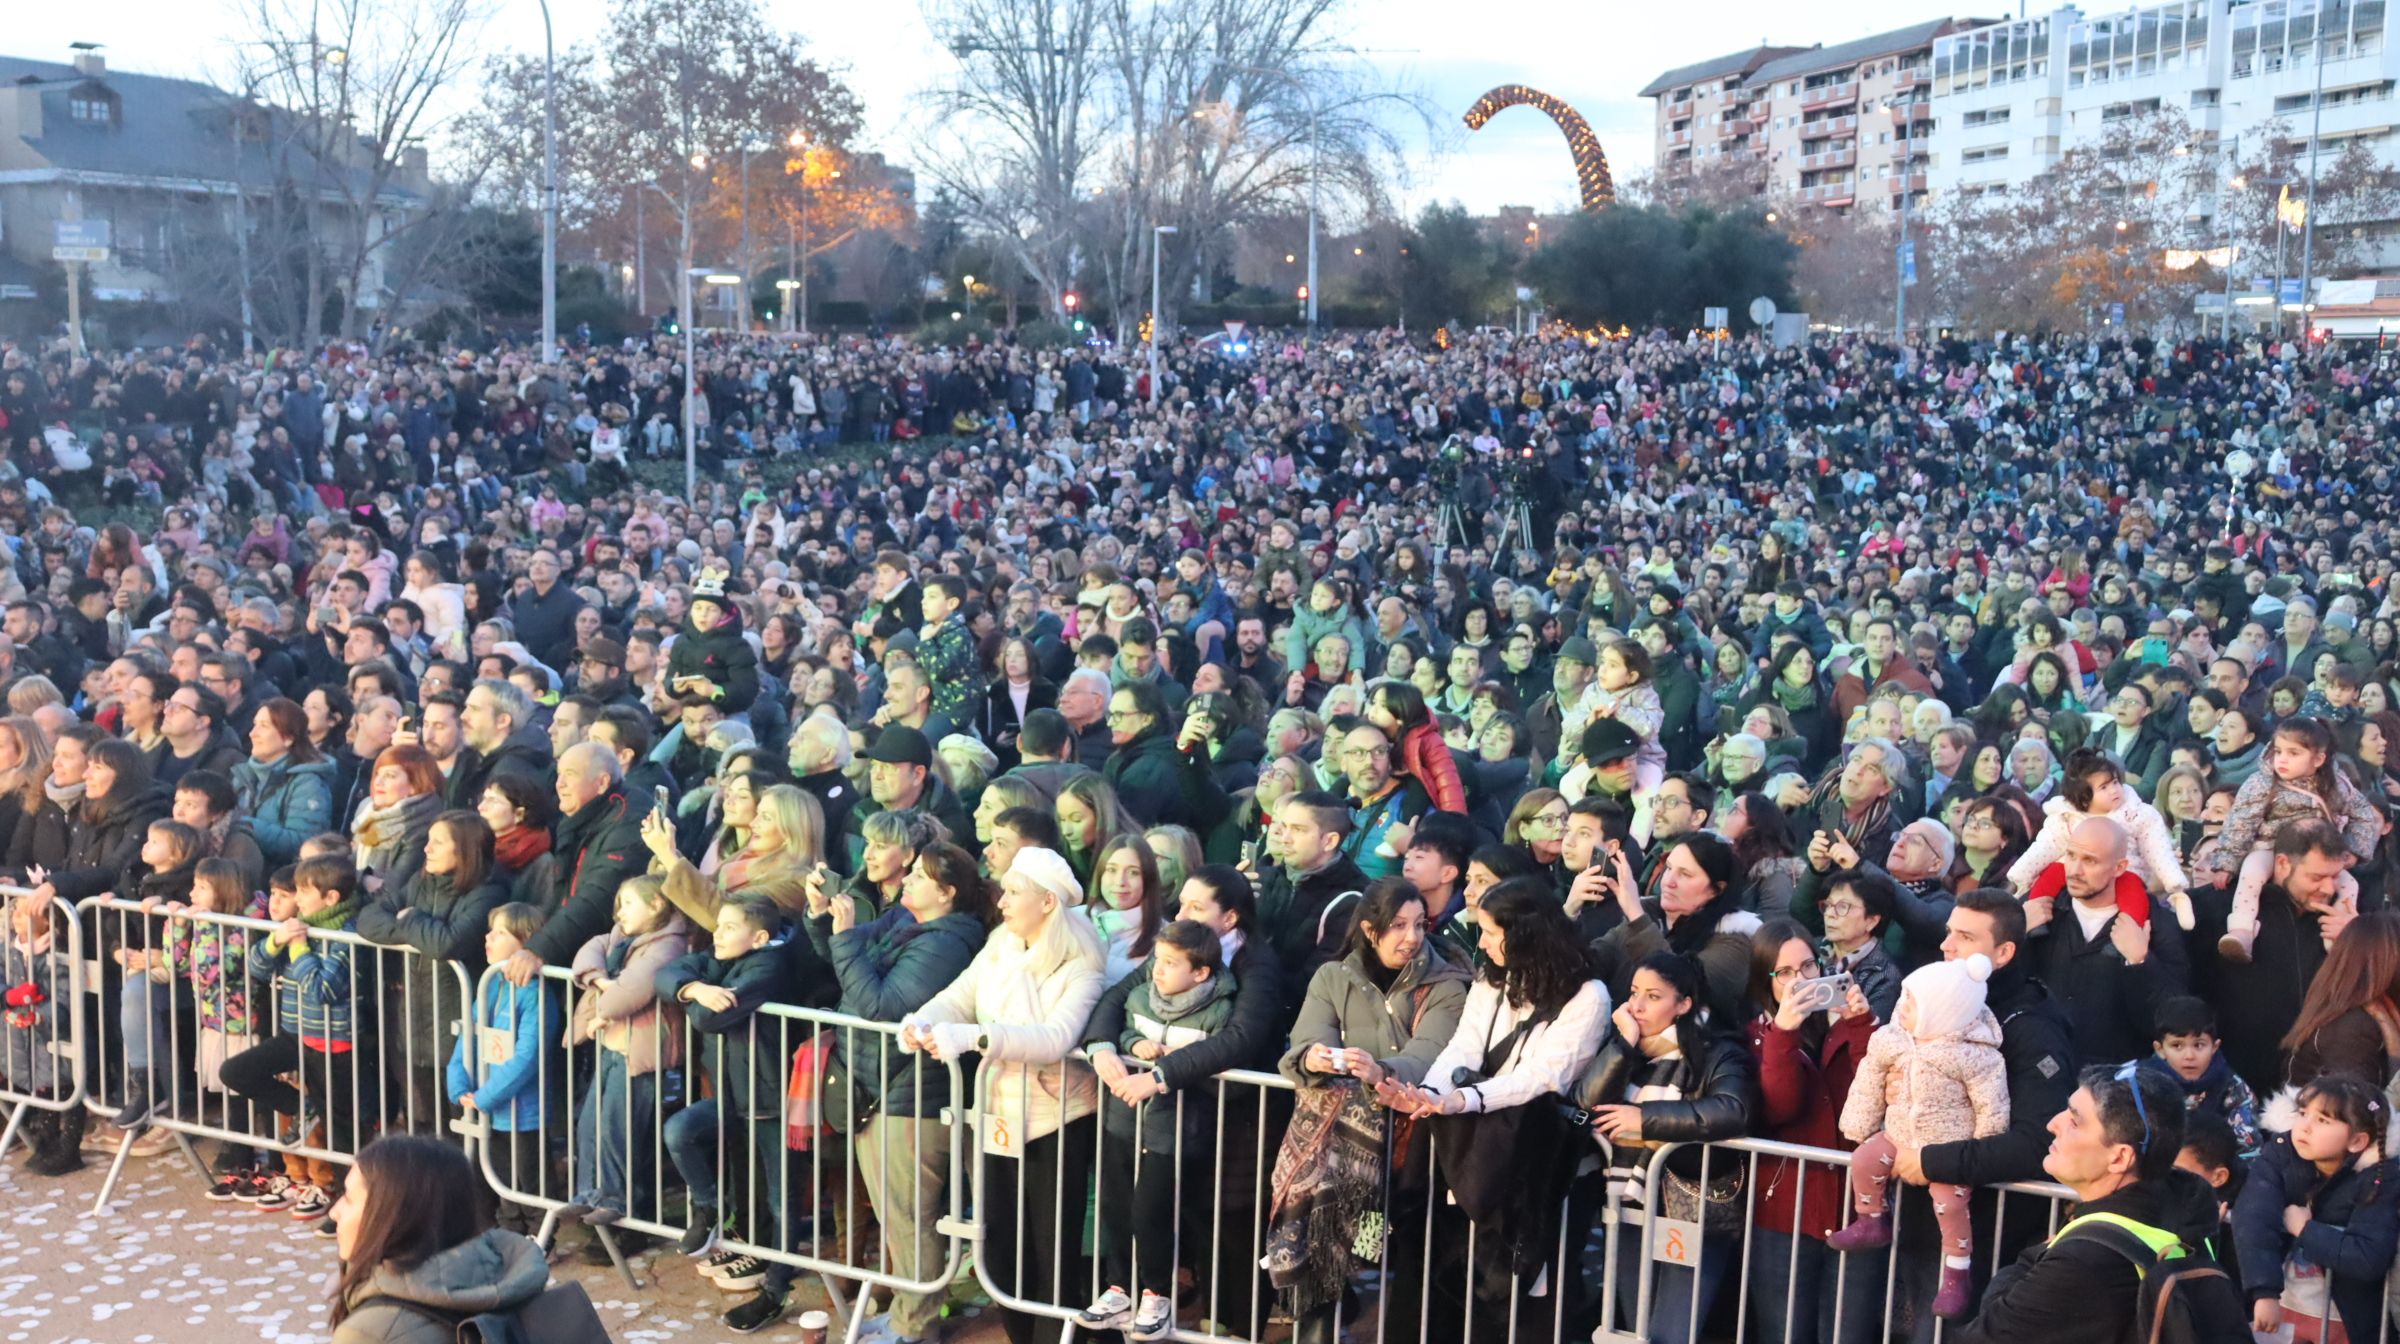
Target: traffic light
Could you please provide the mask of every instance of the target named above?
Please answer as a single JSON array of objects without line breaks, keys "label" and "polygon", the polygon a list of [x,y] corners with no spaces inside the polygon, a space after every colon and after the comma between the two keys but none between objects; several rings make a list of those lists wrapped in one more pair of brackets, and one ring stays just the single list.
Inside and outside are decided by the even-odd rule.
[{"label": "traffic light", "polygon": [[1303,302],[1308,299],[1310,291],[1307,285],[1303,284],[1297,287],[1296,297]]},{"label": "traffic light", "polygon": [[1062,299],[1063,305],[1067,312],[1072,314],[1077,310],[1079,303],[1079,296],[1071,291],[1064,294]]}]

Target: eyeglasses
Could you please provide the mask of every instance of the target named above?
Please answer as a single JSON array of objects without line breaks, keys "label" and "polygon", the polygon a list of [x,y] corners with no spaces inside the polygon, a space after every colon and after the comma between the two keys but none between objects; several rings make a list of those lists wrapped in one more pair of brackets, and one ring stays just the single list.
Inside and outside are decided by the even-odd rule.
[{"label": "eyeglasses", "polygon": [[1812,960],[1793,967],[1777,968],[1771,972],[1771,980],[1779,982],[1795,978],[1806,979],[1815,979],[1820,968],[1816,961]]},{"label": "eyeglasses", "polygon": [[1546,810],[1533,816],[1529,821],[1552,827],[1563,826],[1571,813],[1565,810],[1553,811]]},{"label": "eyeglasses", "polygon": [[1855,900],[1836,900],[1823,903],[1820,908],[1822,914],[1832,916],[1848,916],[1863,913],[1864,909],[1863,903]]},{"label": "eyeglasses", "polygon": [[1132,721],[1144,717],[1140,712],[1132,710],[1109,710],[1104,717],[1112,723]]},{"label": "eyeglasses", "polygon": [[2138,1061],[2128,1061],[2115,1072],[2114,1079],[2127,1084],[2143,1127],[2142,1141],[2137,1147],[2137,1154],[2146,1154],[2153,1135],[2152,1124],[2139,1086]]}]

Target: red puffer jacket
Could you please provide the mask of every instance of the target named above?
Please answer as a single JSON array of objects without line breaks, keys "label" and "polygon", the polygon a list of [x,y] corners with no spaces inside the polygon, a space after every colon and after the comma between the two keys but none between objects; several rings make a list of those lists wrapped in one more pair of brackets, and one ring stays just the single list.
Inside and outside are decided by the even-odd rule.
[{"label": "red puffer jacket", "polygon": [[[1870,1014],[1835,1023],[1812,1058],[1802,1033],[1781,1031],[1767,1014],[1753,1018],[1747,1035],[1759,1072],[1761,1111],[1754,1118],[1754,1136],[1779,1142],[1843,1150],[1853,1148],[1838,1133],[1838,1116],[1876,1024]],[[1761,1158],[1756,1169],[1755,1225],[1788,1234],[1795,1229],[1820,1241],[1843,1223],[1843,1207],[1849,1197],[1844,1166],[1782,1158]]]}]

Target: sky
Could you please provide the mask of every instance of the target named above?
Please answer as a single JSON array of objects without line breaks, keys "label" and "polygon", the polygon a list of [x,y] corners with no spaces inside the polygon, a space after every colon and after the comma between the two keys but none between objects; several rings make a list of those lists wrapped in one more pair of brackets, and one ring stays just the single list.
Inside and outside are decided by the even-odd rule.
[{"label": "sky", "polygon": [[[1788,45],[1830,44],[1945,15],[2008,16],[2005,8],[1958,9],[1929,0],[1849,0],[1841,5],[1765,0],[1593,4],[1556,0],[1349,0],[1340,32],[1379,84],[1414,94],[1438,116],[1433,127],[1413,116],[1392,121],[1411,148],[1390,194],[1408,212],[1434,201],[1457,201],[1482,214],[1512,204],[1562,212],[1576,205],[1576,178],[1557,129],[1531,108],[1513,108],[1470,135],[1459,118],[1483,91],[1504,83],[1526,83],[1570,102],[1591,122],[1620,180],[1650,166],[1653,108],[1637,91],[1659,72],[1767,41]],[[867,104],[867,147],[906,163],[911,119],[922,111],[918,95],[953,69],[953,57],[933,43],[917,0],[846,5],[804,0],[765,0],[773,23],[807,36],[818,59],[841,72]],[[92,10],[23,0],[0,27],[0,50],[15,56],[64,60],[71,41],[101,41],[112,68],[226,81],[236,64],[227,37],[242,27],[229,0],[116,0]],[[540,51],[543,25],[536,0],[497,0],[482,41],[492,50]],[[591,39],[605,25],[606,0],[552,0],[560,47]]]}]

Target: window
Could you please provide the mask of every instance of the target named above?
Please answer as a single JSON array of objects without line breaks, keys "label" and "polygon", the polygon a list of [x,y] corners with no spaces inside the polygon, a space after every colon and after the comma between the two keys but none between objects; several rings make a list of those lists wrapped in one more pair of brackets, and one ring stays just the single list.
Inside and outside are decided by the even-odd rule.
[{"label": "window", "polygon": [[78,94],[70,96],[69,105],[70,118],[76,122],[106,126],[114,121],[114,111],[112,101],[104,94]]}]

